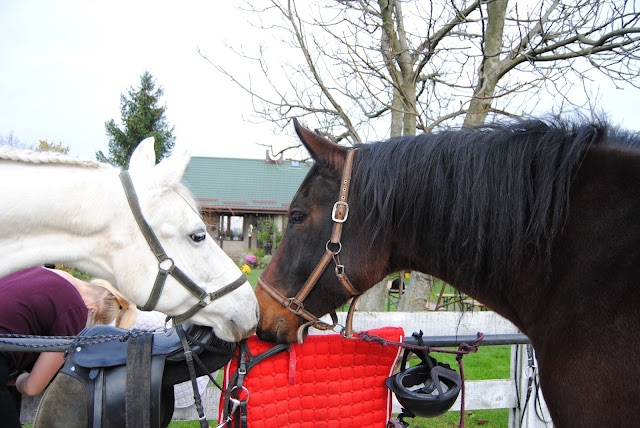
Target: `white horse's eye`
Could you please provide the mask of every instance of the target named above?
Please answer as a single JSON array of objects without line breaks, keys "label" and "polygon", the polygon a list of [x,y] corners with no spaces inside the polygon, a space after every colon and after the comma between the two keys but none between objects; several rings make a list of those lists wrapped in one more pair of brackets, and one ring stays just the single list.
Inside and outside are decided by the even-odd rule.
[{"label": "white horse's eye", "polygon": [[206,236],[206,232],[198,232],[191,234],[190,237],[194,242],[201,242],[205,240]]}]

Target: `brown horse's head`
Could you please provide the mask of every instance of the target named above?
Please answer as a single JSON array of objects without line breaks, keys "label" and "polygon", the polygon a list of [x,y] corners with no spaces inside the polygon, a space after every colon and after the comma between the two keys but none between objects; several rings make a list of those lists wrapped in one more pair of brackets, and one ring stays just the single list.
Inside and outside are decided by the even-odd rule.
[{"label": "brown horse's head", "polygon": [[[362,224],[364,214],[358,208],[356,188],[352,186],[346,201],[349,207],[347,220],[343,222],[339,242],[330,242],[334,229],[334,206],[339,198],[342,177],[348,150],[300,126],[296,120],[295,127],[299,137],[313,158],[315,163],[299,189],[290,206],[287,226],[281,243],[272,260],[262,274],[261,285],[256,290],[261,316],[257,332],[261,339],[283,343],[296,342],[298,328],[309,321],[294,311],[300,308],[312,317],[319,317],[340,307],[354,294],[360,294],[382,277],[385,261],[376,262],[369,251],[362,251],[367,239],[358,226]],[[318,280],[301,303],[292,302],[287,309],[281,300],[295,297],[307,282],[315,269]],[[349,291],[349,286],[343,285],[336,274],[337,264],[344,266],[344,273],[355,290]],[[325,257],[326,269],[316,271],[318,264]],[[337,252],[338,260],[327,256],[328,252]],[[273,292],[267,292],[268,288],[275,290],[276,297]],[[365,270],[365,259],[369,268]],[[358,180],[354,175],[351,182]],[[378,267],[371,269],[372,264]]]}]

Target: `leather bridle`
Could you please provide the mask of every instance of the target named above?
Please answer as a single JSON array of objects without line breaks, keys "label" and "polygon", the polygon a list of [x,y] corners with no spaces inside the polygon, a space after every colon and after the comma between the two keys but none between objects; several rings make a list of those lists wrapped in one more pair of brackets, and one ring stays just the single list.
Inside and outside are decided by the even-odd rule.
[{"label": "leather bridle", "polygon": [[332,324],[328,324],[304,308],[303,302],[316,284],[331,260],[334,260],[336,277],[349,294],[354,297],[351,303],[347,317],[346,325],[340,333],[346,337],[350,337],[352,330],[352,319],[356,303],[361,294],[350,282],[345,272],[344,266],[340,261],[339,254],[342,249],[341,240],[342,228],[348,217],[349,207],[347,200],[350,185],[354,154],[356,150],[352,149],[347,154],[340,189],[338,201],[334,204],[332,212],[333,229],[331,238],[326,244],[326,250],[322,258],[318,263],[299,292],[293,297],[287,297],[266,281],[262,275],[258,278],[258,285],[277,302],[293,313],[309,321],[298,328],[298,341],[302,344],[302,336],[305,329],[310,326],[323,330],[332,330],[338,325],[335,311],[331,312]]},{"label": "leather bridle", "polygon": [[155,234],[142,214],[138,198],[127,170],[122,170],[119,175],[131,210],[145,239],[158,261],[158,273],[148,300],[140,310],[147,311],[154,310],[158,302],[168,275],[170,275],[198,299],[198,303],[182,314],[170,318],[174,327],[182,324],[213,301],[235,290],[248,281],[244,274],[229,284],[213,292],[209,293],[194,282],[181,270],[176,266],[173,260],[165,252]]}]

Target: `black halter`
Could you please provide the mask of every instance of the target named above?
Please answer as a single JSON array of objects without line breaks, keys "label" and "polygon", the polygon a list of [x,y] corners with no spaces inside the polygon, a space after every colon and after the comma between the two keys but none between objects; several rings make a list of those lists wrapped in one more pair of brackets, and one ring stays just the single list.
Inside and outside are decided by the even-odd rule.
[{"label": "black halter", "polygon": [[147,301],[140,310],[147,311],[153,310],[156,306],[168,275],[170,275],[198,299],[198,303],[182,314],[171,318],[174,326],[180,325],[190,318],[213,301],[235,290],[248,280],[243,273],[238,279],[216,291],[209,293],[196,284],[181,270],[175,265],[174,260],[167,256],[155,234],[142,214],[138,199],[130,177],[127,171],[123,170],[119,175],[124,188],[128,203],[143,235],[158,261],[158,273],[153,288]]}]

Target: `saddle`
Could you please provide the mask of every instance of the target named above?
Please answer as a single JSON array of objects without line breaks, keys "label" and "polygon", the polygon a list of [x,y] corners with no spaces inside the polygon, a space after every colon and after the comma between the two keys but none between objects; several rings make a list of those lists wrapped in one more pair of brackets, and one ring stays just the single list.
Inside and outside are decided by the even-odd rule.
[{"label": "saddle", "polygon": [[[169,336],[162,332],[155,333],[142,330],[125,330],[114,327],[101,325],[88,328],[79,333],[77,343],[67,351],[64,364],[58,375],[68,377],[60,388],[84,389],[87,410],[85,423],[79,425],[97,428],[146,428],[166,426],[170,422],[173,412],[173,388],[169,388],[163,393],[163,378],[166,361],[180,361],[186,359],[181,339],[175,329]],[[191,326],[188,332],[189,336],[195,339],[190,350],[195,354],[202,352],[202,347],[214,340],[215,336],[211,327]],[[108,340],[99,338],[89,340],[89,336],[93,337],[108,336]]]}]

